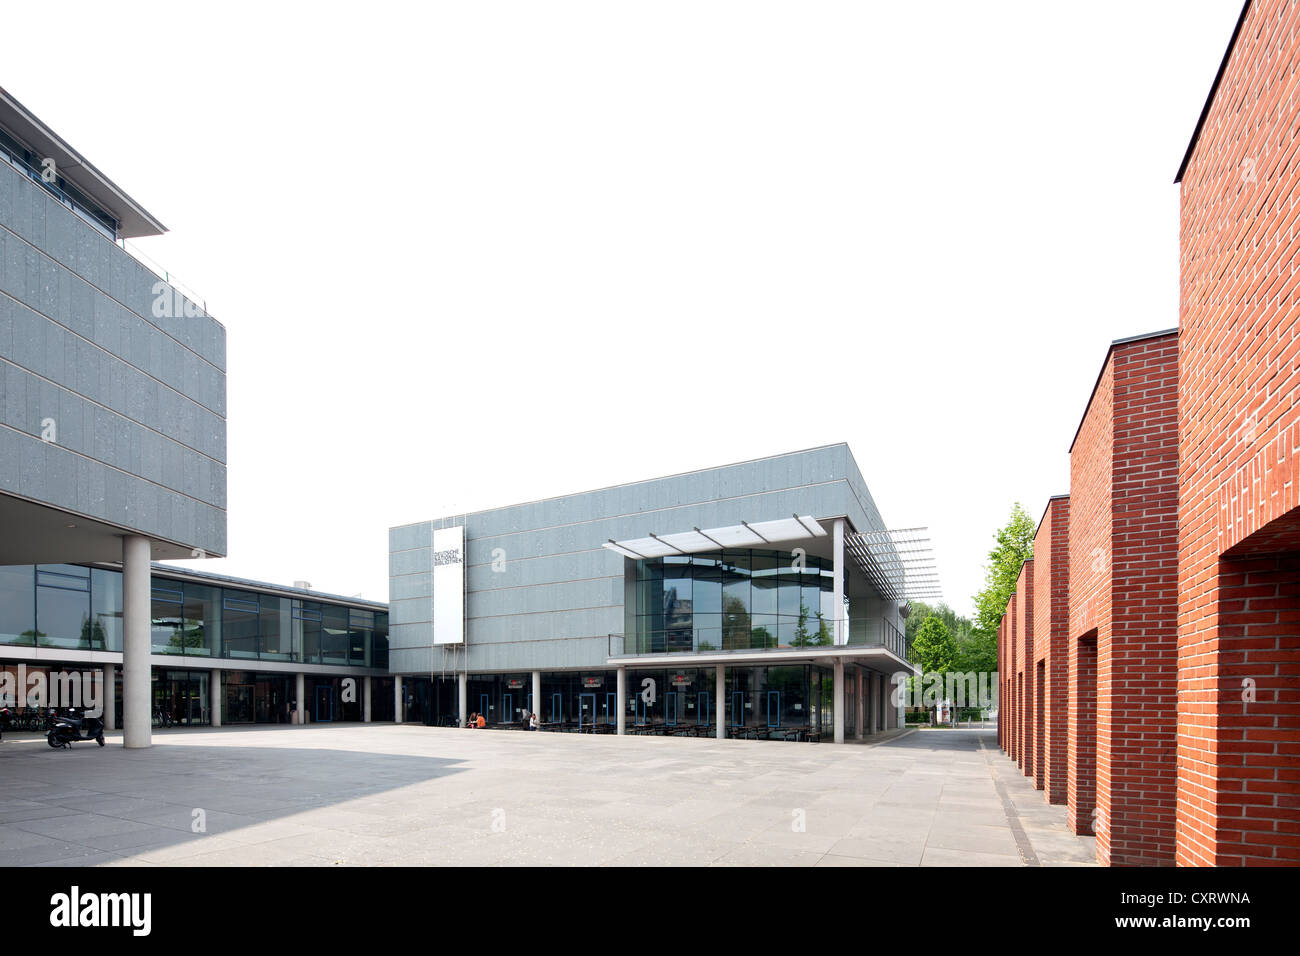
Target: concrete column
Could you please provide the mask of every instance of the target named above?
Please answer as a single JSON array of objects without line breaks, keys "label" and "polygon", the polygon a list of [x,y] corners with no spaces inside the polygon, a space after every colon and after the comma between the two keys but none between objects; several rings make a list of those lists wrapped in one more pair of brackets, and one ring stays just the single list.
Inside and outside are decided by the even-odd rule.
[{"label": "concrete column", "polygon": [[123,541],[123,705],[124,745],[128,748],[146,748],[151,746],[151,589],[150,542],[148,538],[136,535],[126,535]]},{"label": "concrete column", "polygon": [[856,738],[861,741],[864,737],[864,726],[865,706],[864,693],[865,683],[862,671],[860,667],[856,669]]},{"label": "concrete column", "polygon": [[304,725],[306,722],[307,707],[305,685],[305,674],[299,673],[296,677],[295,704],[296,721],[300,725]]},{"label": "concrete column", "polygon": [[715,671],[716,721],[716,739],[723,740],[726,736],[726,706],[725,665],[716,665]]},{"label": "concrete column", "polygon": [[221,710],[222,694],[221,670],[214,669],[209,672],[209,701],[210,723],[213,728],[222,726]]},{"label": "concrete column", "polygon": [[[844,544],[845,522],[844,518],[837,518],[834,523],[833,540],[833,644],[843,645],[848,643],[848,634],[847,623],[844,619]],[[837,733],[842,722],[839,718],[840,714],[837,709],[836,720]],[[839,693],[839,684],[837,683],[835,692]]]},{"label": "concrete column", "polygon": [[468,683],[467,672],[462,672],[458,674],[458,692],[459,724],[462,728],[467,726],[468,722]]},{"label": "concrete column", "polygon": [[878,675],[878,684],[879,688],[877,709],[879,713],[878,726],[881,731],[887,730],[887,725],[889,697],[889,677],[885,674]]},{"label": "concrete column", "polygon": [[879,732],[879,719],[880,711],[878,681],[879,675],[873,673],[867,678],[868,692],[870,698],[868,708],[869,734],[874,735]]},{"label": "concrete column", "polygon": [[841,744],[845,743],[845,696],[844,689],[845,676],[843,659],[838,657],[834,660],[833,669],[834,743]]},{"label": "concrete column", "polygon": [[401,675],[395,675],[394,680],[394,689],[395,723],[401,724],[404,720],[404,706],[403,681]]},{"label": "concrete column", "polygon": [[616,673],[616,692],[618,709],[616,731],[618,735],[624,735],[626,731],[626,667],[618,667]]},{"label": "concrete column", "polygon": [[372,722],[372,677],[366,676],[364,680],[363,722],[367,723]]},{"label": "concrete column", "polygon": [[116,682],[115,678],[116,670],[115,665],[106,665],[103,669],[103,688],[102,699],[104,710],[103,716],[105,729],[109,731],[116,730]]},{"label": "concrete column", "polygon": [[532,711],[538,715],[539,725],[541,720],[542,706],[542,673],[539,669],[532,672],[532,696],[533,704]]}]

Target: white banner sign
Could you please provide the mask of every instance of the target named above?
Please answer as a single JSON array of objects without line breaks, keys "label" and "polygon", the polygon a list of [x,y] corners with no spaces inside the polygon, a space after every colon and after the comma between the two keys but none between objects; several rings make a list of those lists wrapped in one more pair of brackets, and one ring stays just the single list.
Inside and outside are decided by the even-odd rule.
[{"label": "white banner sign", "polygon": [[433,641],[435,645],[465,643],[464,611],[465,593],[465,554],[463,525],[451,528],[434,530],[432,544]]}]

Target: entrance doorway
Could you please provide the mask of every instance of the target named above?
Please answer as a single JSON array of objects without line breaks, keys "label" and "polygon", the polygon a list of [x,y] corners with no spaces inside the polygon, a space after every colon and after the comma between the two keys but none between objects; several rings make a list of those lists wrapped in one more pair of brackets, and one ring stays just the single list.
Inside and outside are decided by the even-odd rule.
[{"label": "entrance doorway", "polygon": [[316,685],[316,708],[315,719],[318,721],[332,722],[334,718],[334,704],[332,687],[325,685]]}]

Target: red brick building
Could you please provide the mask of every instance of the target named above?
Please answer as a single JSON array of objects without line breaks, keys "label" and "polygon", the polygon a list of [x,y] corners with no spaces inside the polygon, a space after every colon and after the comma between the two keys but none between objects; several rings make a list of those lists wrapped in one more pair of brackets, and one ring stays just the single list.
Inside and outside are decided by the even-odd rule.
[{"label": "red brick building", "polygon": [[1029,673],[1000,739],[1052,803],[1065,799],[1074,832],[1096,832],[1098,860],[1111,864],[1247,865],[1300,863],[1300,466],[1300,142],[1300,1],[1255,0],[1246,4],[1177,176],[1181,189],[1181,328],[1113,343],[1071,448],[1071,496],[1052,499],[1035,538],[1034,564],[1017,589],[1032,588],[1032,608],[1014,596],[999,632],[999,660],[1009,694],[1017,694],[1026,665]]},{"label": "red brick building", "polygon": [[1300,442],[1300,327],[1300,4],[1285,0],[1257,0],[1246,5],[1177,177],[1181,187],[1180,465],[1178,667],[1178,863],[1206,865],[1300,863],[1300,525],[1296,457]]},{"label": "red brick building", "polygon": [[1044,790],[1048,803],[1066,804],[1068,631],[1069,615],[1069,554],[1068,547],[1069,497],[1062,495],[1050,499],[1034,538],[1035,572],[1033,604],[1033,654],[1036,698],[1034,779],[1036,788]]},{"label": "red brick building", "polygon": [[1071,510],[1068,535],[1070,596],[1068,625],[1069,655],[1079,668],[1070,699],[1079,703],[1067,717],[1068,737],[1079,744],[1067,760],[1078,798],[1071,806],[1074,830],[1096,834],[1099,861],[1123,865],[1168,865],[1174,860],[1178,457],[1177,416],[1178,336],[1175,330],[1113,343],[1071,449]]},{"label": "red brick building", "polygon": [[1038,693],[1034,685],[1033,646],[1033,574],[1034,562],[1030,560],[1023,563],[1017,582],[1016,591],[1011,599],[1014,619],[1017,627],[1017,644],[1019,707],[1018,717],[1021,730],[1021,742],[1018,754],[1018,764],[1026,776],[1033,776],[1035,766],[1033,757],[1037,739],[1041,738],[1041,732],[1035,725]]}]

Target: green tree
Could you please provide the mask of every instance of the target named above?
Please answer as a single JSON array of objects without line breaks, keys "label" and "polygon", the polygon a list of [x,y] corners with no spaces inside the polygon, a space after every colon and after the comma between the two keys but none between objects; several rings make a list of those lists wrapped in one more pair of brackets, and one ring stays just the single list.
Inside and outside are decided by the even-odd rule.
[{"label": "green tree", "polygon": [[913,661],[926,673],[934,672],[945,674],[954,667],[957,659],[957,645],[948,627],[938,615],[931,614],[920,625],[913,646]]},{"label": "green tree", "polygon": [[[911,602],[911,612],[906,621],[905,629],[909,649],[913,645],[921,627],[928,618],[935,617],[941,620],[952,636],[956,649],[954,661],[951,669],[960,672],[993,672],[996,668],[996,641],[979,631],[968,617],[958,614],[944,602],[932,606],[920,601]],[[913,653],[912,660],[917,659]]]},{"label": "green tree", "polygon": [[996,663],[996,632],[1024,562],[1032,557],[1035,523],[1018,502],[1013,507],[1009,521],[997,532],[995,546],[989,553],[989,562],[985,568],[985,586],[975,597],[976,615],[974,628],[986,650],[989,643],[994,644],[993,659]]}]

